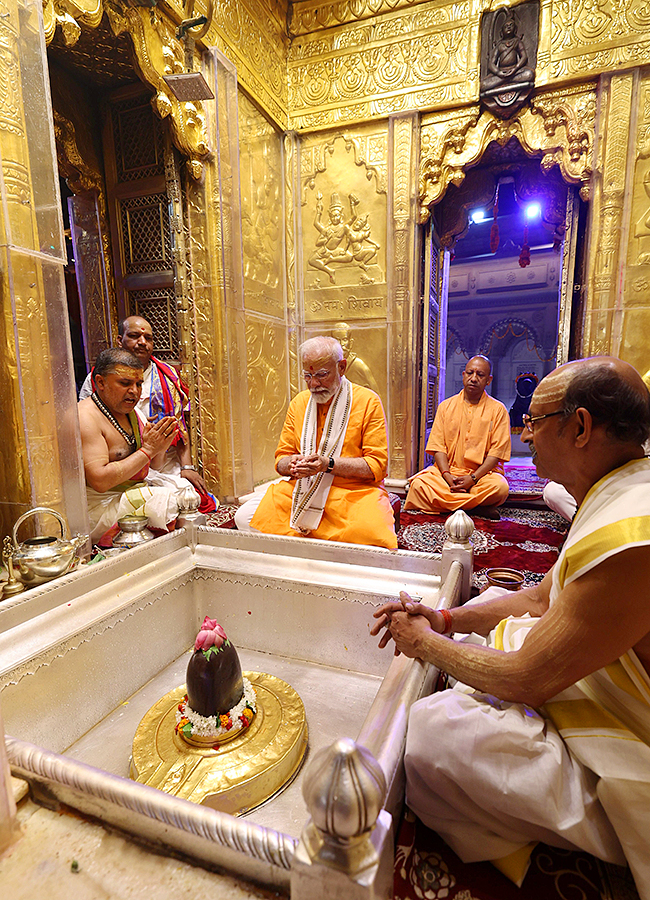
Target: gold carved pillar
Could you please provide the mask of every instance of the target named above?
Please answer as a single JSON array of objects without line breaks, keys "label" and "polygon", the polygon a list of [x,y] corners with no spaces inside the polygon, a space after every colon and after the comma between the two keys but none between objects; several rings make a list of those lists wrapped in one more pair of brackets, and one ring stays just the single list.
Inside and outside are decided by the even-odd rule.
[{"label": "gold carved pillar", "polygon": [[416,112],[392,116],[389,121],[389,150],[390,154],[389,181],[388,252],[388,300],[387,315],[389,386],[388,408],[387,412],[389,445],[389,480],[402,483],[417,470],[417,432],[418,368],[416,327],[419,304],[416,253],[418,249],[416,238],[418,172],[419,156],[419,117]]},{"label": "gold carved pillar", "polygon": [[63,272],[65,255],[42,18],[42,4],[31,0],[11,0],[0,18],[0,65],[4,82],[0,91],[0,163],[2,170],[0,228],[0,283],[2,344],[1,411],[3,426],[3,451],[0,469],[3,534],[10,531],[14,521],[28,508],[38,505],[52,506],[65,515],[72,531],[87,531],[87,518],[69,334]]},{"label": "gold carved pillar", "polygon": [[601,77],[599,105],[597,176],[594,187],[590,234],[588,297],[584,334],[584,355],[611,354],[630,362],[644,375],[650,368],[650,67]]},{"label": "gold carved pillar", "polygon": [[590,214],[587,289],[582,345],[582,356],[605,354],[620,355],[622,348],[622,339],[626,317],[622,291],[623,262],[626,256],[631,214],[631,196],[627,188],[633,173],[632,167],[628,168],[630,144],[634,139],[632,132],[634,99],[637,92],[638,75],[633,71],[601,77],[598,94],[596,162],[593,183]]}]

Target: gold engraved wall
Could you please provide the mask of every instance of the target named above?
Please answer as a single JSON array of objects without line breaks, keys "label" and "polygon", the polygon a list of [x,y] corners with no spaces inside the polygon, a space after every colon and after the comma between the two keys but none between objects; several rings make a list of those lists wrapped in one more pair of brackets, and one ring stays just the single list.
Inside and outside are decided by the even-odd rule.
[{"label": "gold engraved wall", "polygon": [[412,425],[414,378],[412,347],[415,298],[414,285],[415,257],[414,249],[417,170],[417,116],[411,114],[343,131],[327,132],[305,137],[300,141],[299,258],[297,294],[303,310],[305,338],[320,334],[336,336],[341,342],[347,359],[349,379],[376,390],[382,398],[388,422],[390,458],[389,478],[404,479],[411,464],[411,442],[408,434]]},{"label": "gold engraved wall", "polygon": [[55,178],[56,158],[45,61],[41,43],[42,15],[40,2],[11,2],[0,17],[0,70],[4,74],[0,94],[0,161],[2,166],[0,248],[0,295],[2,306],[3,371],[2,385],[3,451],[0,472],[2,531],[6,534],[18,516],[31,506],[46,505],[67,513],[71,529],[86,531],[85,497],[79,467],[79,440],[69,335],[61,325],[66,316],[63,270],[65,255]]},{"label": "gold engraved wall", "polygon": [[241,213],[249,419],[251,450],[252,476],[255,484],[277,477],[274,466],[274,453],[285,416],[289,395],[289,362],[284,240],[283,195],[284,190],[282,136],[243,92],[238,92]]},{"label": "gold engraved wall", "polygon": [[[450,0],[414,3],[403,0],[332,0],[326,3],[298,0],[291,7],[290,31],[294,36],[288,55],[289,125],[297,130],[317,129],[372,119],[407,109],[431,110],[459,107],[478,101],[479,83],[480,22],[483,11],[499,5]],[[650,58],[650,8],[645,0],[617,0],[579,5],[572,0],[541,0],[539,40],[535,82],[537,88],[566,86],[614,69],[630,69],[643,64]]]}]

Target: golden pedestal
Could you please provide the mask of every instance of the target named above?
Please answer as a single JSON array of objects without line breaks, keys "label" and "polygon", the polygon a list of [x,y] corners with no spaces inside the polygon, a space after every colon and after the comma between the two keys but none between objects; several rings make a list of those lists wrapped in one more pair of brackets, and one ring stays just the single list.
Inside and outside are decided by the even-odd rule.
[{"label": "golden pedestal", "polygon": [[141,720],[134,736],[130,776],[134,779],[179,797],[235,815],[242,814],[268,800],[293,778],[301,765],[307,746],[308,731],[303,703],[294,689],[285,682],[269,674],[244,672],[256,691],[257,712],[250,726],[230,741],[215,747],[190,746],[175,730],[175,716],[178,705],[185,694],[185,685],[180,686],[162,697]]}]

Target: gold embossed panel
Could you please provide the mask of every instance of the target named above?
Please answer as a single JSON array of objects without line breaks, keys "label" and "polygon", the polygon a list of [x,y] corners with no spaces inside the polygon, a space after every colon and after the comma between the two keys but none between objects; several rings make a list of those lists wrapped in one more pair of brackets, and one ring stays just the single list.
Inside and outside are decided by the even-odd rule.
[{"label": "gold embossed panel", "polygon": [[306,139],[301,145],[301,224],[304,296],[305,323],[359,320],[385,320],[387,308],[387,268],[386,237],[388,162],[386,123],[381,126],[368,127],[352,133],[334,133]]},{"label": "gold embossed panel", "polygon": [[247,310],[255,311],[285,321],[285,266],[283,224],[283,176],[282,137],[277,130],[243,92],[238,91],[240,162],[241,222],[244,277],[244,305]]},{"label": "gold embossed panel", "polygon": [[[290,49],[288,73],[291,126],[298,129],[321,128],[340,122],[354,122],[411,109],[454,105],[476,99],[478,95],[477,47],[475,30],[478,24],[478,13],[469,2],[420,3],[412,8],[389,12],[387,3],[376,4],[381,13],[373,18],[318,31],[294,39]],[[328,5],[333,14],[329,26],[337,25],[336,12],[352,4],[337,4],[337,10]]]}]

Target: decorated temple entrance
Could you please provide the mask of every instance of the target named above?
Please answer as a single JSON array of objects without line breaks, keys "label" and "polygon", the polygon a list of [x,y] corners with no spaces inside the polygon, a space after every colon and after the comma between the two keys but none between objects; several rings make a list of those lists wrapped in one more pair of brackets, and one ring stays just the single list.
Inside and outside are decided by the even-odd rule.
[{"label": "decorated temple entrance", "polygon": [[588,205],[559,166],[542,167],[543,155],[532,146],[523,147],[516,132],[507,141],[490,141],[476,161],[454,175],[439,202],[433,207],[424,234],[422,377],[420,428],[420,454],[424,464],[431,463],[424,451],[438,403],[462,389],[462,373],[468,359],[480,353],[492,361],[493,379],[490,392],[510,410],[513,457],[530,455],[520,438],[522,413],[526,413],[534,387],[549,371],[576,355],[579,344],[585,239]]}]

